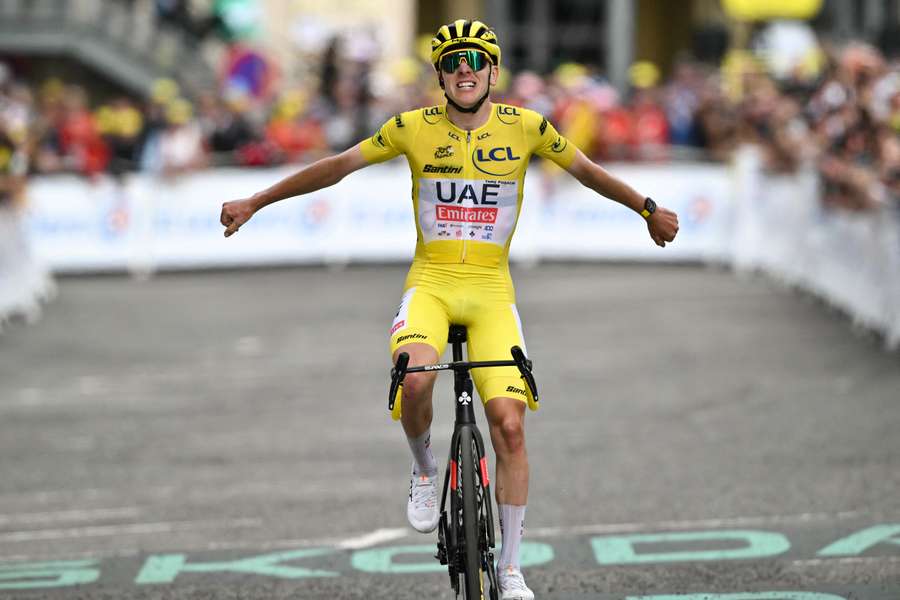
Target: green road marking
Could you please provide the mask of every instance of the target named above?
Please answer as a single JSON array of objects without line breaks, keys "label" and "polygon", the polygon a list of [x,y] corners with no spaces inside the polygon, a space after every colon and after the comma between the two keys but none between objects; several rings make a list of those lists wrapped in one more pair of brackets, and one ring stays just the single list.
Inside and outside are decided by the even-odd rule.
[{"label": "green road marking", "polygon": [[6,565],[0,565],[0,590],[49,588],[54,587],[61,587],[93,583],[101,576],[95,560],[77,560],[75,561],[64,561],[25,563]]},{"label": "green road marking", "polygon": [[[520,567],[528,567],[541,565],[551,562],[555,557],[554,551],[552,546],[548,544],[534,542],[520,541]],[[500,545],[498,545],[495,557],[499,557]]]},{"label": "green road marking", "polygon": [[231,561],[187,564],[185,554],[155,555],[149,557],[134,582],[138,585],[172,583],[178,574],[183,572],[204,573],[223,571],[241,573],[246,573],[291,579],[314,577],[333,577],[341,574],[336,572],[316,570],[279,564],[288,561],[337,553],[337,549],[325,548],[306,549],[263,555]]},{"label": "green road marking", "polygon": [[629,596],[625,600],[848,600],[843,597],[831,594],[808,592],[785,591],[787,592],[761,592],[714,594],[659,595],[645,596]]},{"label": "green road marking", "polygon": [[[437,547],[433,544],[426,545],[411,545],[383,548],[376,548],[354,552],[351,559],[351,566],[360,571],[371,573],[403,574],[446,571],[447,567],[437,562],[434,557]],[[423,555],[429,559],[427,562],[411,562],[393,563],[394,558],[402,555]]]},{"label": "green road marking", "polygon": [[[443,572],[447,570],[446,566],[441,564],[433,558],[437,547],[433,544],[368,549],[356,552],[352,555],[351,564],[354,569],[369,573],[404,574],[430,572]],[[523,541],[520,546],[520,563],[522,567],[535,566],[547,563],[553,560],[555,555],[552,546],[542,543]],[[427,556],[427,562],[394,562],[394,557],[411,555]],[[499,546],[495,553],[495,557],[499,555]]]},{"label": "green road marking", "polygon": [[818,552],[818,556],[850,556],[859,555],[873,546],[883,543],[888,543],[900,545],[900,537],[892,537],[900,534],[900,524],[882,524],[865,529],[835,542]]},{"label": "green road marking", "polygon": [[[287,579],[352,576],[353,571],[383,574],[408,574],[445,571],[445,567],[434,560],[435,544],[369,548],[352,552],[335,548],[306,548],[213,562],[191,562],[188,554],[161,554],[147,556],[133,582],[138,585],[173,583],[179,575],[186,573],[237,573]],[[602,565],[755,559],[780,555],[791,549],[791,544],[782,533],[757,530],[720,530],[598,536],[589,539],[596,563]],[[67,587],[97,582],[108,565],[97,559],[0,563],[0,590],[16,590]],[[820,557],[857,556],[878,547],[889,554],[896,554],[900,541],[900,522],[876,525],[857,531],[826,546],[816,554]],[[627,600],[847,600],[833,595],[810,592],[747,592],[742,594],[697,594],[634,596]],[[521,546],[521,566],[527,567],[548,564],[556,558],[552,544],[524,541]],[[297,566],[296,562],[320,557],[333,557],[321,561],[318,568]],[[572,543],[560,539],[557,543]]]},{"label": "green road marking", "polygon": [[[640,534],[594,537],[591,542],[597,563],[604,565],[683,561],[699,561],[745,559],[773,556],[787,551],[792,545],[781,533],[747,530],[724,530],[651,534]],[[693,551],[688,550],[650,553],[640,553],[635,550],[634,544],[705,542],[728,542],[739,541],[746,545],[742,548]]]}]

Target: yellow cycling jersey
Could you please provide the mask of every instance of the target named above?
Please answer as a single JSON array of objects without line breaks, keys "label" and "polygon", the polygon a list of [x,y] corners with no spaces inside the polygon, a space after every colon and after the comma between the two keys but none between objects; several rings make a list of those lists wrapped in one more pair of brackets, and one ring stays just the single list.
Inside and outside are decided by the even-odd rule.
[{"label": "yellow cycling jersey", "polygon": [[493,104],[490,117],[482,127],[467,131],[456,126],[447,118],[445,106],[435,106],[401,113],[386,122],[375,135],[360,143],[360,151],[369,163],[382,162],[405,153],[412,173],[412,195],[417,233],[415,262],[469,264],[491,267],[507,265],[510,244],[521,208],[526,168],[533,153],[549,159],[564,168],[570,165],[576,154],[576,147],[559,134],[546,118],[531,110],[503,104]]}]

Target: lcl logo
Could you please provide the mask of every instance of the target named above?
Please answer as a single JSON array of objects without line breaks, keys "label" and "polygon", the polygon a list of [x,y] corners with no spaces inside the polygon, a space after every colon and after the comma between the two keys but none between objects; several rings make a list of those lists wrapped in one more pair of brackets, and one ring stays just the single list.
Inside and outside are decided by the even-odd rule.
[{"label": "lcl logo", "polygon": [[495,147],[488,150],[481,148],[477,148],[473,153],[472,157],[475,167],[480,171],[487,174],[497,176],[504,176],[512,174],[517,168],[517,166],[504,166],[499,164],[493,167],[490,163],[505,163],[520,160],[521,156],[516,156],[510,146],[505,147]]},{"label": "lcl logo", "polygon": [[487,157],[485,157],[483,148],[479,148],[476,150],[475,159],[478,162],[518,160],[522,157],[514,156],[511,147],[507,146],[508,147],[496,147],[487,151]]}]

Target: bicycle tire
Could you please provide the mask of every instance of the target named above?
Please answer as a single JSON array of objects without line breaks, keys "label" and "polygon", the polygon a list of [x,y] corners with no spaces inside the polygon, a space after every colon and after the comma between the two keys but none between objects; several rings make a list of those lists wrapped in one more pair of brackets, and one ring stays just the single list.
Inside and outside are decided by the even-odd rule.
[{"label": "bicycle tire", "polygon": [[463,536],[462,561],[465,596],[466,600],[484,600],[484,583],[479,544],[479,508],[477,502],[477,479],[478,457],[473,434],[471,428],[463,427],[458,438],[458,455],[461,474],[458,484],[462,491],[462,528]]}]

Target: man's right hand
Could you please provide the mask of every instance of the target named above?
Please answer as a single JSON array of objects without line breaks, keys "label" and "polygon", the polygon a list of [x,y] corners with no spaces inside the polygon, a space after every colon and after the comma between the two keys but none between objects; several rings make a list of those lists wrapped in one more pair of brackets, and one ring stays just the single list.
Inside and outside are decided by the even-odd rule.
[{"label": "man's right hand", "polygon": [[255,212],[255,208],[250,198],[246,199],[227,202],[223,204],[220,219],[221,224],[226,227],[224,236],[228,237],[237,232],[241,226],[249,220]]}]

